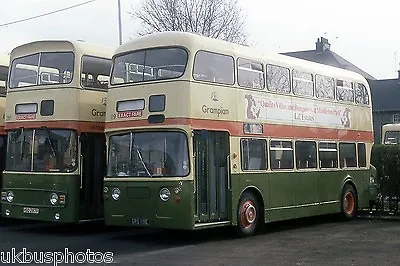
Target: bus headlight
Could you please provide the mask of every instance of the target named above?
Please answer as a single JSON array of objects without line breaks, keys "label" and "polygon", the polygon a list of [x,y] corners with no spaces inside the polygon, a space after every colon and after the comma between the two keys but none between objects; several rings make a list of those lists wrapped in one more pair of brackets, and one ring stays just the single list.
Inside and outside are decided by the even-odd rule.
[{"label": "bus headlight", "polygon": [[159,193],[159,195],[161,199],[161,200],[165,202],[169,200],[170,194],[170,192],[168,188],[162,188]]},{"label": "bus headlight", "polygon": [[116,201],[119,199],[120,195],[121,192],[119,188],[115,187],[114,189],[113,187],[112,194],[112,198]]},{"label": "bus headlight", "polygon": [[50,196],[50,202],[53,206],[54,205],[58,202],[58,195],[56,193],[52,193]]},{"label": "bus headlight", "polygon": [[14,195],[12,191],[8,191],[7,193],[7,197],[6,198],[9,203],[11,203],[13,201],[14,197]]}]

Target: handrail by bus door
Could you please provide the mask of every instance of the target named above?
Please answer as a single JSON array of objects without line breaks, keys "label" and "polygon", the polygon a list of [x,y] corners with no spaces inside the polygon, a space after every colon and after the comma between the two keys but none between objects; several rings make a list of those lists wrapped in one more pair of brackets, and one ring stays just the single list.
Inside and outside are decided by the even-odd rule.
[{"label": "handrail by bus door", "polygon": [[230,185],[231,181],[230,175],[231,169],[230,158],[230,154],[228,154],[227,157],[227,186],[228,190],[231,190],[231,183]]}]

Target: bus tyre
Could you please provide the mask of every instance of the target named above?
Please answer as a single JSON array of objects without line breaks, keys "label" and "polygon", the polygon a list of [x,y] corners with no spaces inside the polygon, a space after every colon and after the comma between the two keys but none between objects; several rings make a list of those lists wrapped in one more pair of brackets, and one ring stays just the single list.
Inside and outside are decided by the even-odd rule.
[{"label": "bus tyre", "polygon": [[239,201],[237,217],[238,223],[236,229],[238,236],[249,236],[255,233],[258,226],[260,214],[259,213],[259,205],[257,200],[255,196],[251,193],[246,192],[242,194],[242,195]]},{"label": "bus tyre", "polygon": [[342,216],[346,219],[351,219],[355,217],[356,216],[357,206],[357,197],[354,189],[353,186],[347,184],[347,185],[344,186],[342,193],[341,203],[342,209]]}]

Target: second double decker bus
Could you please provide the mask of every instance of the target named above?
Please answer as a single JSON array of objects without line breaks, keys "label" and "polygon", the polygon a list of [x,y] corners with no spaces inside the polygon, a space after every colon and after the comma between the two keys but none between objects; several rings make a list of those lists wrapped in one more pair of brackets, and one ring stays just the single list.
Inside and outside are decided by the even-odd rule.
[{"label": "second double decker bus", "polygon": [[58,41],[47,40],[29,43],[15,48],[11,54],[6,110],[5,126],[8,136],[8,147],[6,167],[3,178],[2,199],[2,216],[20,219],[30,219],[46,221],[69,222],[98,219],[103,217],[102,194],[102,183],[105,172],[105,148],[104,123],[106,106],[106,95],[111,64],[111,50],[82,42]]},{"label": "second double decker bus", "polygon": [[181,229],[196,229],[220,226],[235,226],[241,235],[251,235],[262,223],[330,213],[339,213],[348,218],[354,217],[358,209],[366,208],[374,198],[369,188],[376,183],[371,175],[370,156],[373,139],[372,116],[369,85],[362,76],[352,72],[281,55],[271,56],[246,47],[187,33],[167,32],[143,37],[121,46],[113,57],[113,66],[107,106],[106,133],[108,144],[108,169],[104,184],[105,221],[107,225],[136,226]]},{"label": "second double decker bus", "polygon": [[400,124],[386,124],[382,126],[382,144],[400,144]]}]

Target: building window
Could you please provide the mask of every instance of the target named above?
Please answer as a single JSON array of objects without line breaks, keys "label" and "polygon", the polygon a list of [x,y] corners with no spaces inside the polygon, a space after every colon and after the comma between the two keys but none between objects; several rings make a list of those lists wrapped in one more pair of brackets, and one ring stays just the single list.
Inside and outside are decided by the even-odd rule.
[{"label": "building window", "polygon": [[393,123],[400,123],[400,113],[396,113],[394,114],[393,115]]}]

